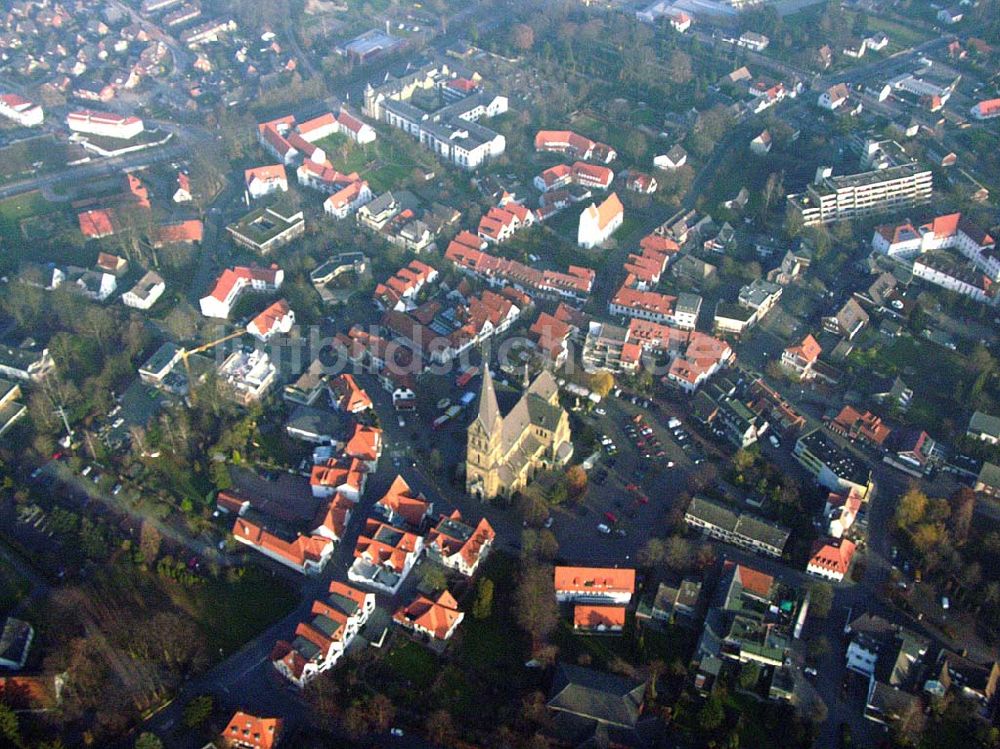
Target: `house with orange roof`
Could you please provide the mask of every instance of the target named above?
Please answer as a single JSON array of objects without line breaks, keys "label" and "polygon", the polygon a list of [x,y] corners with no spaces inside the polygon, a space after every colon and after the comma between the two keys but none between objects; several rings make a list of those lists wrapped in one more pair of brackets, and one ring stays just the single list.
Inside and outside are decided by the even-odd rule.
[{"label": "house with orange roof", "polygon": [[358,385],[352,374],[344,373],[333,378],[329,385],[331,404],[339,410],[353,414],[357,414],[373,408],[373,403],[365,390]]},{"label": "house with orange roof", "polygon": [[554,571],[554,587],[557,601],[561,603],[573,602],[598,604],[611,603],[624,606],[630,602],[636,588],[636,573],[634,569],[616,568],[555,566]]},{"label": "house with orange roof", "polygon": [[655,177],[647,173],[634,170],[630,170],[626,183],[626,188],[631,191],[636,193],[649,195],[655,193],[658,188],[658,183]]},{"label": "house with orange roof", "polygon": [[312,531],[313,535],[323,536],[335,542],[340,542],[344,536],[344,531],[352,513],[355,503],[341,493],[336,493],[317,519],[316,526]]},{"label": "house with orange roof", "polygon": [[883,422],[881,418],[869,411],[861,412],[849,405],[845,405],[836,416],[829,421],[828,428],[833,432],[853,441],[860,441],[877,448],[881,448],[892,432],[891,428]]},{"label": "house with orange roof", "polygon": [[434,283],[438,278],[438,271],[430,265],[414,259],[406,267],[402,268],[393,276],[383,283],[377,285],[374,294],[375,301],[381,309],[393,311],[405,311],[415,306],[414,301],[417,295],[426,284]]},{"label": "house with orange roof", "polygon": [[815,375],[813,367],[817,361],[822,350],[819,344],[812,335],[808,334],[799,344],[788,347],[782,352],[781,364],[785,369],[801,379],[805,380],[812,379]]},{"label": "house with orange roof", "polygon": [[917,227],[909,220],[898,225],[882,225],[877,227],[871,242],[873,250],[897,259],[910,260],[932,251],[954,249],[971,261],[976,268],[986,274],[991,281],[1000,281],[1000,258],[996,251],[996,239],[959,212],[935,217],[930,221]]},{"label": "house with orange roof", "polygon": [[637,318],[663,324],[674,324],[676,320],[675,310],[677,297],[650,291],[641,291],[623,285],[616,293],[609,303],[609,315],[627,318]]},{"label": "house with orange roof", "polygon": [[616,193],[612,193],[600,205],[592,204],[581,213],[578,226],[578,237],[577,242],[579,246],[588,249],[598,246],[610,238],[613,233],[620,227],[624,219],[624,208]]},{"label": "house with orange roof", "polygon": [[543,193],[561,189],[573,184],[573,170],[569,165],[563,164],[558,164],[544,170],[534,178],[533,183],[536,188]]},{"label": "house with orange roof", "polygon": [[245,170],[245,188],[251,198],[255,199],[279,192],[287,192],[288,184],[284,164],[276,164],[252,168]]},{"label": "house with orange roof", "polygon": [[355,546],[353,562],[348,570],[348,578],[353,582],[374,587],[390,594],[394,594],[408,575],[423,550],[424,541],[422,537],[387,524],[375,518],[368,518]]},{"label": "house with orange roof", "polygon": [[464,613],[459,610],[458,603],[448,591],[444,590],[435,597],[429,597],[419,594],[412,602],[396,611],[393,618],[396,623],[413,632],[441,642],[448,641],[464,618]]},{"label": "house with orange roof", "polygon": [[220,736],[223,746],[229,749],[274,749],[279,746],[283,730],[284,722],[281,718],[261,718],[242,711],[237,711],[233,716]]},{"label": "house with orange roof", "polygon": [[349,458],[362,461],[365,465],[366,471],[370,473],[376,470],[378,460],[381,456],[383,447],[383,431],[378,427],[360,424],[355,424],[353,432],[344,445],[343,450],[345,455]]},{"label": "house with orange roof", "polygon": [[334,580],[330,584],[327,598],[314,601],[309,617],[298,625],[291,641],[279,640],[271,653],[271,661],[276,670],[301,689],[320,674],[333,668],[341,658],[352,641],[375,610],[376,603],[374,594]]},{"label": "house with orange roof", "polygon": [[450,515],[441,515],[438,524],[427,534],[426,547],[428,556],[446,567],[457,571],[466,576],[474,575],[480,564],[488,556],[495,539],[495,531],[485,517],[474,527],[465,523],[459,510],[455,509]]},{"label": "house with orange roof", "polygon": [[96,263],[96,267],[99,271],[117,276],[123,275],[128,270],[128,261],[124,258],[108,253],[100,252]]},{"label": "house with orange roof", "polygon": [[970,111],[971,115],[978,120],[985,120],[1000,117],[1000,98],[981,101],[974,105]]},{"label": "house with orange roof", "polygon": [[606,164],[614,160],[618,153],[609,146],[568,130],[558,131],[541,130],[535,135],[535,151],[560,153],[586,161],[595,161]]},{"label": "house with orange roof", "polygon": [[625,624],[626,610],[624,606],[577,604],[574,608],[573,626],[575,631],[586,633],[621,633]]},{"label": "house with orange roof", "polygon": [[384,496],[377,501],[373,508],[373,513],[385,522],[395,526],[422,529],[425,523],[433,515],[433,503],[427,500],[422,494],[414,493],[408,484],[402,476],[397,475]]},{"label": "house with orange roof", "polygon": [[373,200],[373,194],[367,181],[358,179],[349,182],[332,192],[324,202],[323,207],[326,214],[342,220],[355,213],[362,207]]},{"label": "house with orange roof", "polygon": [[375,129],[342,107],[337,116],[337,121],[339,128],[339,132],[345,135],[359,145],[363,145],[374,142],[378,136]]},{"label": "house with orange roof", "polygon": [[712,376],[735,360],[735,354],[727,342],[694,330],[690,335],[683,355],[677,355],[671,362],[665,378],[689,394],[693,393]]},{"label": "house with orange roof", "polygon": [[565,363],[568,355],[568,341],[572,332],[571,325],[545,312],[541,312],[530,328],[528,335],[534,346],[547,365],[557,369]]},{"label": "house with orange roof", "polygon": [[293,163],[300,154],[286,139],[287,135],[291,133],[295,123],[295,118],[289,115],[267,122],[258,125],[258,140],[264,148],[286,165]]},{"label": "house with orange roof", "polygon": [[86,239],[101,239],[113,235],[115,231],[114,223],[111,211],[106,209],[91,209],[78,214],[78,220],[80,231]]},{"label": "house with orange roof", "polygon": [[334,193],[350,184],[361,180],[360,175],[356,172],[344,174],[326,162],[322,163],[306,160],[296,170],[297,179],[300,185],[328,194]]},{"label": "house with orange roof", "polygon": [[336,116],[331,112],[326,112],[304,122],[300,123],[296,126],[296,130],[300,137],[310,143],[314,143],[339,132],[339,127]]},{"label": "house with orange roof", "polygon": [[265,342],[275,335],[289,333],[294,325],[296,316],[286,300],[282,299],[275,302],[251,320],[247,326],[247,332],[259,340]]},{"label": "house with orange roof", "polygon": [[211,292],[200,300],[201,311],[204,316],[227,319],[233,306],[244,291],[268,292],[280,289],[284,278],[284,271],[273,263],[269,268],[239,266],[224,270],[217,280]]},{"label": "house with orange roof", "polygon": [[343,457],[330,459],[321,464],[313,466],[310,478],[310,484],[313,496],[319,498],[331,497],[336,493],[340,493],[355,502],[359,501],[365,487],[367,479],[367,468],[361,459]]},{"label": "house with orange roof", "polygon": [[200,243],[203,238],[203,225],[202,221],[195,219],[181,221],[164,224],[157,227],[153,241],[153,246],[158,248],[171,244],[189,244]]},{"label": "house with orange roof", "polygon": [[177,188],[172,197],[173,202],[178,203],[182,203],[191,202],[193,198],[189,176],[184,172],[178,172],[177,177]]},{"label": "house with orange roof", "polygon": [[334,550],[334,541],[325,535],[317,534],[306,535],[299,533],[292,534],[276,532],[247,517],[238,517],[233,524],[232,535],[235,540],[254,549],[268,557],[303,574],[310,575],[317,574],[323,570]]},{"label": "house with orange roof", "polygon": [[819,577],[835,582],[842,582],[848,572],[857,546],[853,541],[843,538],[829,538],[827,539],[818,539],[813,545],[811,555],[806,568],[807,573]]},{"label": "house with orange roof", "polygon": [[827,499],[824,510],[824,515],[828,522],[828,535],[839,540],[848,531],[855,521],[864,501],[863,497],[853,486],[846,491],[830,492]]}]

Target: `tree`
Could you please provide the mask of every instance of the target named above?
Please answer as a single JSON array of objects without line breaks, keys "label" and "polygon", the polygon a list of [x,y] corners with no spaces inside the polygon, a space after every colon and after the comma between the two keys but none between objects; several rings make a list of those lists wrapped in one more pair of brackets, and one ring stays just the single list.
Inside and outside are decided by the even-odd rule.
[{"label": "tree", "polygon": [[624,152],[631,158],[636,161],[640,161],[645,158],[648,148],[648,142],[645,136],[641,132],[633,130],[626,137],[624,143]]},{"label": "tree", "polygon": [[161,535],[155,526],[151,523],[149,519],[143,519],[140,531],[140,551],[144,561],[148,564],[153,564],[158,557],[162,539]]},{"label": "tree", "polygon": [[214,698],[210,695],[203,695],[193,698],[185,707],[183,713],[183,720],[186,727],[191,728],[195,728],[204,724],[211,715],[214,708]]},{"label": "tree", "polygon": [[587,489],[588,481],[588,477],[586,472],[582,466],[574,465],[567,469],[565,474],[566,488],[570,499],[577,499],[583,496]]},{"label": "tree", "polygon": [[389,729],[394,719],[396,713],[396,709],[390,698],[380,693],[373,696],[368,704],[368,711],[369,721],[372,732],[377,733],[383,733]]},{"label": "tree", "polygon": [[439,565],[431,563],[425,563],[421,579],[424,586],[435,591],[443,590],[447,585],[447,577],[444,571]]},{"label": "tree", "polygon": [[477,589],[476,598],[473,605],[472,614],[475,619],[481,620],[489,618],[492,612],[494,591],[494,584],[492,580],[484,577],[477,583]]},{"label": "tree", "polygon": [[811,661],[817,662],[830,653],[831,647],[830,643],[826,636],[820,635],[809,642],[808,651],[808,656]]},{"label": "tree", "polygon": [[609,394],[614,387],[615,383],[613,374],[605,370],[600,370],[590,375],[588,385],[590,390],[599,396],[603,399]]},{"label": "tree", "polygon": [[553,572],[551,567],[531,566],[522,572],[521,579],[515,594],[518,625],[532,637],[536,645],[541,643],[555,628],[558,622],[558,613],[553,582]]},{"label": "tree", "polygon": [[829,614],[832,607],[833,599],[833,587],[828,583],[822,582],[818,582],[811,585],[809,589],[810,599],[810,614],[821,619],[825,619]]},{"label": "tree", "polygon": [[974,513],[976,501],[975,491],[968,487],[960,487],[949,499],[951,510],[948,526],[955,546],[962,546],[968,539]]},{"label": "tree", "polygon": [[431,713],[427,718],[425,725],[428,738],[431,742],[440,746],[450,746],[454,745],[456,734],[453,720],[451,715],[446,709],[440,709]]},{"label": "tree", "polygon": [[665,559],[666,563],[671,569],[679,571],[685,571],[690,567],[692,559],[692,553],[691,544],[684,538],[680,536],[672,536],[667,539],[665,551]]},{"label": "tree", "polygon": [[898,528],[903,529],[909,528],[922,520],[927,510],[928,500],[927,496],[914,485],[901,498],[895,514],[895,521]]},{"label": "tree", "polygon": [[528,526],[537,527],[541,526],[549,516],[549,506],[536,487],[529,485],[519,495],[515,504],[517,511],[521,518]]},{"label": "tree", "polygon": [[666,555],[666,544],[662,539],[653,537],[648,539],[644,545],[639,551],[637,557],[640,565],[647,567],[654,567],[660,564],[664,559]]},{"label": "tree", "polygon": [[516,24],[512,29],[512,39],[516,47],[522,51],[527,51],[531,49],[534,44],[534,32],[532,28],[524,24]]},{"label": "tree", "polygon": [[705,732],[714,732],[721,726],[725,718],[724,708],[721,699],[717,694],[713,693],[706,701],[698,713],[698,724]]},{"label": "tree", "polygon": [[12,746],[18,747],[23,746],[21,735],[18,715],[6,704],[0,702],[0,736],[4,739]]},{"label": "tree", "polygon": [[134,745],[134,749],[163,749],[163,743],[155,734],[148,732],[142,732],[137,738]]},{"label": "tree", "polygon": [[741,667],[738,682],[741,688],[745,690],[751,690],[757,683],[760,676],[760,668],[755,662],[746,662]]}]

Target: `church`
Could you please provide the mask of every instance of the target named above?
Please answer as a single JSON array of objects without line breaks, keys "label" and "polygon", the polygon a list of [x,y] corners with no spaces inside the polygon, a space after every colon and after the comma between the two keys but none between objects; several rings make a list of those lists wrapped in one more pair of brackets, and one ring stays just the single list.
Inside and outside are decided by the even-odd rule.
[{"label": "church", "polygon": [[489,368],[485,366],[477,418],[469,426],[467,434],[466,493],[481,499],[508,498],[521,489],[539,472],[564,466],[573,454],[568,414],[558,403],[558,385],[551,373],[545,369],[530,385],[507,416],[501,415]]}]

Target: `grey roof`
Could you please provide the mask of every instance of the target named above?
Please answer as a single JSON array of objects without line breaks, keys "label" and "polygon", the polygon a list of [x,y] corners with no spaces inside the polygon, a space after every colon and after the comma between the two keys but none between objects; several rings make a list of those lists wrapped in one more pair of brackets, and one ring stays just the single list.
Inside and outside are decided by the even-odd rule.
[{"label": "grey roof", "polygon": [[749,514],[736,512],[722,503],[702,497],[694,497],[685,513],[727,531],[783,550],[790,534],[789,530]]},{"label": "grey roof", "polygon": [[693,314],[697,314],[700,310],[702,303],[702,297],[696,294],[686,292],[682,292],[678,294],[675,304],[675,311]]},{"label": "grey roof", "polygon": [[630,728],[635,726],[639,718],[645,686],[640,682],[595,670],[560,663],[554,677],[548,704],[550,709],[569,713],[608,724]]},{"label": "grey roof", "polygon": [[996,488],[1000,488],[1000,466],[986,461],[983,465],[978,477],[978,482],[986,486]]},{"label": "grey roof", "polygon": [[477,420],[487,432],[491,433],[495,423],[500,417],[500,413],[491,373],[488,364],[484,363],[484,368]]},{"label": "grey roof", "polygon": [[968,430],[970,433],[981,434],[987,434],[1000,439],[1000,417],[976,411],[971,418],[969,423]]},{"label": "grey roof", "polygon": [[33,635],[32,626],[26,622],[9,616],[5,621],[0,638],[0,658],[18,664],[22,663],[26,656],[26,652]]}]

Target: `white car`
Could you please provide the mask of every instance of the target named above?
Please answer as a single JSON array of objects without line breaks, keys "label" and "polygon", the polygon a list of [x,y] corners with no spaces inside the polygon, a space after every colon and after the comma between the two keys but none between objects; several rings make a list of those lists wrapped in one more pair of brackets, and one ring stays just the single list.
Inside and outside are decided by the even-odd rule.
[{"label": "white car", "polygon": [[594,409],[594,411],[597,415],[601,416],[605,416],[607,413],[605,409],[600,407]]},{"label": "white car", "polygon": [[611,533],[611,530],[609,526],[601,522],[597,527],[598,532],[607,535]]},{"label": "white car", "polygon": [[780,448],[781,444],[777,437],[773,434],[769,436],[769,440],[772,446],[776,449]]}]

